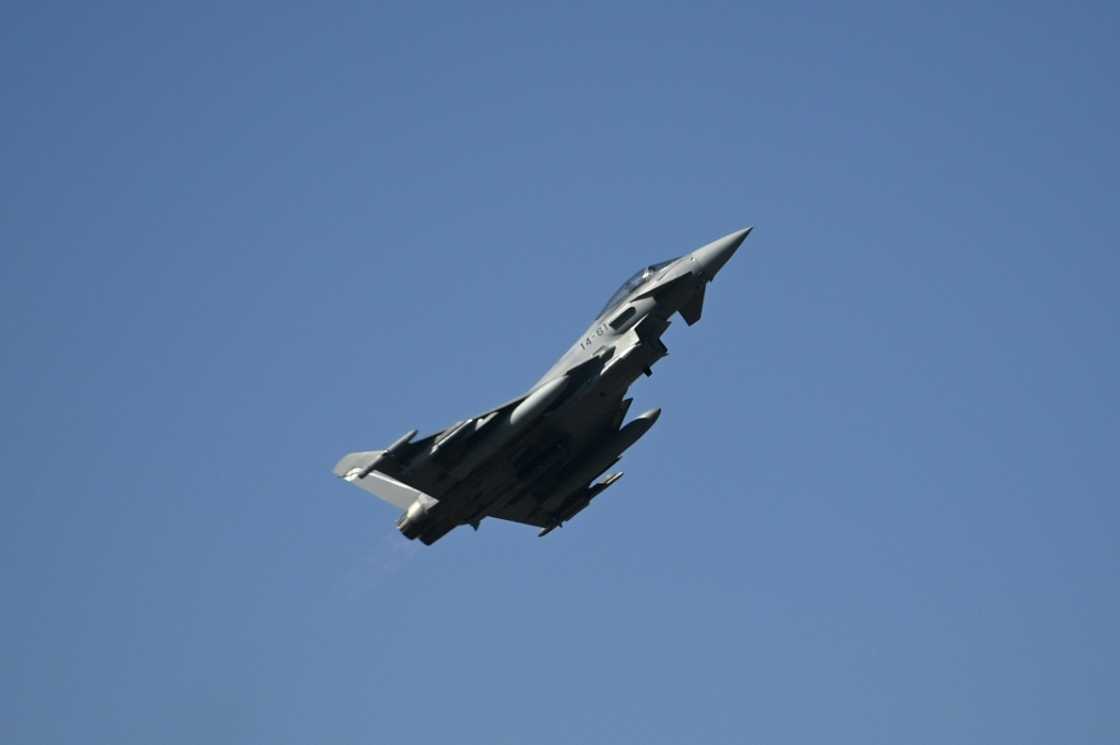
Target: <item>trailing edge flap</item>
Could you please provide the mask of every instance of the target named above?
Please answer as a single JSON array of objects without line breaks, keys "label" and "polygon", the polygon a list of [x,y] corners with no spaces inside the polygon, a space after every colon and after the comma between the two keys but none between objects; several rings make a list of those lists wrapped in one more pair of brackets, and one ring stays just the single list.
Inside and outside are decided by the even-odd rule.
[{"label": "trailing edge flap", "polygon": [[358,473],[384,451],[353,452],[345,456],[334,466],[334,474],[371,494],[401,509],[405,510],[424,493],[412,487],[375,470],[370,472],[364,479],[358,479]]},{"label": "trailing edge flap", "polygon": [[699,290],[679,309],[679,313],[689,326],[695,324],[701,317],[705,293],[706,284],[700,286]]}]

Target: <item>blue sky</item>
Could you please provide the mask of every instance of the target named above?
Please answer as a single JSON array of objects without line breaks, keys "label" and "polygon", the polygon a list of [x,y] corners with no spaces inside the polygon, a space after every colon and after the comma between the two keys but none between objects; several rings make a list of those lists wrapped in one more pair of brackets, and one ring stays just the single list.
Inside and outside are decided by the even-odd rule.
[{"label": "blue sky", "polygon": [[[570,4],[551,6],[364,4],[20,4],[7,6],[0,29],[4,273],[0,274],[5,491],[0,739],[16,743],[377,742],[544,743],[1115,743],[1119,735],[1118,395],[1116,6],[1109,4]],[[624,459],[625,478],[565,528],[540,541],[531,528],[490,522],[426,548],[395,534],[393,509],[332,478],[329,469],[342,452],[383,446],[413,426],[427,433],[520,393],[576,338],[618,283],[640,266],[682,253],[749,223],[758,229],[710,289],[703,323],[669,330],[670,356],[633,389],[636,411],[662,405],[662,420]]]}]

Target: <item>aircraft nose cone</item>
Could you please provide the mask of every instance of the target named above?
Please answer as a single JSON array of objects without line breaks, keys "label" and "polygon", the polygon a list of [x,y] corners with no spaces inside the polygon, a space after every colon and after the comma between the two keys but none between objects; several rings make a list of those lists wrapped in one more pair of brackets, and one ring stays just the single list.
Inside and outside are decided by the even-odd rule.
[{"label": "aircraft nose cone", "polygon": [[753,229],[751,226],[727,235],[712,242],[692,252],[691,257],[697,265],[698,273],[702,275],[704,279],[710,281],[729,260]]}]

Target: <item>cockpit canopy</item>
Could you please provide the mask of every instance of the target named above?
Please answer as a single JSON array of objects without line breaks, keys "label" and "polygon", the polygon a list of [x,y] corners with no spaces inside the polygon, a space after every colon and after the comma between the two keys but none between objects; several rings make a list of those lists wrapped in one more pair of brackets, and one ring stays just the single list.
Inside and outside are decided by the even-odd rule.
[{"label": "cockpit canopy", "polygon": [[676,258],[650,265],[640,270],[626,280],[610,298],[598,316],[602,317],[621,304],[633,293],[656,276],[660,270],[676,261]]}]

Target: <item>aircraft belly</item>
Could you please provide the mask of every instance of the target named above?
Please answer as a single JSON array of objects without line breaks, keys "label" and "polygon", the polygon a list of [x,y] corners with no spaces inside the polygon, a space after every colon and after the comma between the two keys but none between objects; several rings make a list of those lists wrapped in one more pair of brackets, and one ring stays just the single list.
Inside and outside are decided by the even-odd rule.
[{"label": "aircraft belly", "polygon": [[599,442],[613,427],[613,420],[620,404],[622,391],[597,390],[592,388],[584,395],[564,403],[536,426],[511,442],[441,498],[436,514],[444,519],[460,523],[473,521],[497,511],[523,513],[528,518],[551,492],[550,487],[562,476],[564,467],[581,453],[573,450],[573,443]]},{"label": "aircraft belly", "polygon": [[573,517],[622,475],[617,472],[596,480],[657,421],[661,409],[652,409],[625,423],[631,399],[626,397],[629,386],[669,352],[660,339],[677,313],[691,326],[701,319],[706,287],[752,230],[745,227],[678,258],[646,266],[623,284],[585,332],[529,391],[503,404],[418,440],[412,430],[385,449],[348,453],[334,466],[334,474],[403,510],[397,526],[404,536],[431,544],[460,524],[477,526],[487,515],[541,526],[543,536]]}]

